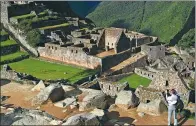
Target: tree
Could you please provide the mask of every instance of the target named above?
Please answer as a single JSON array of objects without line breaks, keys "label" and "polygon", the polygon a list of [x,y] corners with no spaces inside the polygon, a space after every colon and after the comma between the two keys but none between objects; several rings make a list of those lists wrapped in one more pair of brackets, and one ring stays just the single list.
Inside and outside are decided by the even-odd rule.
[{"label": "tree", "polygon": [[182,39],[178,42],[178,46],[182,48],[183,49],[189,48],[193,46],[194,46],[195,42],[195,29],[190,29],[187,33],[183,35]]},{"label": "tree", "polygon": [[36,47],[38,43],[39,44],[41,41],[41,34],[39,30],[38,29],[34,29],[28,32],[27,33],[27,38],[26,38],[29,44],[30,45],[34,47]]}]

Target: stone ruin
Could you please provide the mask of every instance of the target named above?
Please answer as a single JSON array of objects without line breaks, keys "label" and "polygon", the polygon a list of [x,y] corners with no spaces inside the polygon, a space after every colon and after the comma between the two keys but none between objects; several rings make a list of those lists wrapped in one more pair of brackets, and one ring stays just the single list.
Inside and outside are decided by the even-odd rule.
[{"label": "stone ruin", "polygon": [[[115,65],[130,57],[130,56],[123,55],[122,53],[127,53],[128,50],[130,54],[130,55],[135,42],[130,36],[128,36],[125,29],[117,28],[112,28],[97,28],[90,30],[83,29],[79,30],[71,31],[71,34],[66,37],[62,35],[57,35],[57,31],[55,32],[51,32],[52,39],[53,37],[53,42],[45,43],[45,47],[38,47],[38,51],[41,57],[44,57],[50,59],[54,59],[62,62],[69,63],[93,69],[99,68],[103,68],[102,71],[105,71],[105,69],[108,69],[113,66],[113,65],[105,67],[104,65],[105,65],[108,60],[114,60],[114,65]],[[152,39],[152,37],[145,36],[144,38],[148,38],[150,39],[146,39],[144,44],[155,42],[156,40]],[[118,60],[118,55],[121,55],[121,60]]]}]

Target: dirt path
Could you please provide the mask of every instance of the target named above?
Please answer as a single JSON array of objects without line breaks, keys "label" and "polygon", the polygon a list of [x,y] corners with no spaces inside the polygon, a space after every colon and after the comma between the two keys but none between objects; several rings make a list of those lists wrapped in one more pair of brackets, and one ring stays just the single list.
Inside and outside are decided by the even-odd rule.
[{"label": "dirt path", "polygon": [[[158,116],[151,116],[146,114],[142,117],[139,116],[136,111],[136,108],[131,109],[127,110],[125,110],[118,108],[116,108],[114,109],[108,113],[108,117],[111,119],[118,119],[120,121],[125,122],[130,124],[139,125],[167,125],[167,113],[163,113],[162,115]],[[190,126],[195,124],[195,120],[191,120],[181,119],[178,116],[179,124]]]},{"label": "dirt path", "polygon": [[[20,107],[30,109],[35,109],[39,106],[32,106],[31,103],[32,98],[38,94],[38,92],[32,92],[31,90],[34,85],[20,84],[13,82],[9,82],[9,81],[5,83],[1,81],[1,95],[4,96],[9,96],[9,98],[1,103],[2,104],[7,104],[7,107]],[[161,116],[156,116],[158,117],[146,115],[143,118],[139,117],[137,113],[135,107],[134,109],[130,109],[126,111],[122,109],[118,108],[115,109],[107,113],[108,117],[111,119],[117,119],[121,121],[126,122],[130,124],[132,123],[136,125],[156,125],[154,124],[161,125],[167,125],[167,113],[162,114]],[[83,112],[79,112],[78,109],[74,109],[72,110],[69,108],[65,108],[68,110],[65,112],[62,111],[66,109],[64,108],[55,107],[52,102],[47,102],[49,103],[40,106],[39,109],[40,109],[60,119],[63,119],[71,116],[72,115],[79,113],[81,113]],[[186,121],[182,124],[185,125],[194,125],[194,120],[184,120]],[[3,111],[1,108],[1,112],[6,112],[4,111]]]}]

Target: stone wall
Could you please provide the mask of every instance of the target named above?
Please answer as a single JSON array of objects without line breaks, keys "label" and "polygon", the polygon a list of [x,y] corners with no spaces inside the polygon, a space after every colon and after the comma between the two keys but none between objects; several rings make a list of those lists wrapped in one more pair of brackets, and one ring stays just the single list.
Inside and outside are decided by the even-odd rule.
[{"label": "stone wall", "polygon": [[152,46],[148,45],[142,45],[141,47],[141,51],[148,55],[148,59],[151,60],[155,61],[157,59],[165,57],[165,46],[163,45]]},{"label": "stone wall", "polygon": [[135,68],[134,72],[139,75],[146,78],[150,79],[150,80],[154,79],[154,78],[156,74],[156,72],[152,72],[144,69],[139,68]]},{"label": "stone wall", "polygon": [[141,86],[137,88],[135,92],[136,96],[139,97],[140,102],[147,103],[148,103],[156,99],[162,99],[161,91],[155,89],[142,87]]},{"label": "stone wall", "polygon": [[8,39],[9,39],[9,35],[7,34],[5,35],[0,35],[0,42],[5,41]]},{"label": "stone wall", "polygon": [[111,81],[101,80],[97,81],[99,82],[99,85],[102,91],[107,95],[112,96],[116,96],[120,91],[126,89],[124,88],[128,88],[128,83],[127,82],[123,83],[115,83]]},{"label": "stone wall", "polygon": [[12,26],[9,24],[4,23],[3,26],[6,31],[7,32],[8,32],[11,37],[14,38],[14,39],[18,44],[24,48],[25,48],[26,51],[34,56],[38,56],[38,53],[36,49],[30,46],[26,40],[25,36],[21,35],[18,29],[16,29]]},{"label": "stone wall", "polygon": [[123,61],[129,58],[130,56],[131,58],[131,49],[129,49],[127,50],[113,55],[107,56],[102,59],[102,72],[103,72],[118,64]]},{"label": "stone wall", "polygon": [[[146,59],[147,61],[147,56],[146,55],[142,57],[138,59],[137,59],[133,62],[128,65],[127,65],[120,69],[109,74],[113,75],[125,73],[134,72],[134,69],[138,67],[143,67],[147,65]],[[135,56],[134,54],[133,57]]]},{"label": "stone wall", "polygon": [[38,47],[38,51],[41,57],[43,57],[55,60],[61,61],[67,63],[73,64],[84,67],[92,69],[101,68],[102,62],[103,61],[99,58],[94,56],[88,55],[84,52],[82,48],[78,47],[68,46],[70,47],[61,47],[60,45],[54,44],[47,44],[46,42],[45,47]]},{"label": "stone wall", "polygon": [[129,38],[127,38],[125,34],[123,33],[125,32],[123,32],[120,37],[116,45],[115,52],[117,53],[127,50],[127,49],[131,49],[131,43]]},{"label": "stone wall", "polygon": [[68,25],[66,26],[59,27],[55,28],[45,29],[39,29],[42,34],[47,35],[51,35],[51,32],[56,30],[60,30],[64,32],[66,34],[70,34],[72,30],[76,29],[77,28],[72,25]]},{"label": "stone wall", "polygon": [[4,22],[4,23],[8,23],[9,18],[8,17],[8,9],[7,8],[9,5],[8,1],[2,1],[0,2],[1,6],[1,23]]},{"label": "stone wall", "polygon": [[14,53],[19,50],[19,46],[16,44],[12,45],[6,46],[1,47],[1,54],[0,52],[1,56],[9,54]]},{"label": "stone wall", "polygon": [[185,104],[189,103],[188,102],[189,96],[189,90],[184,80],[182,79],[184,78],[181,78],[179,73],[174,71],[168,70],[165,70],[158,72],[152,81],[149,86],[149,88],[154,88],[158,90],[165,91],[167,89],[175,89],[180,96],[184,103]]}]

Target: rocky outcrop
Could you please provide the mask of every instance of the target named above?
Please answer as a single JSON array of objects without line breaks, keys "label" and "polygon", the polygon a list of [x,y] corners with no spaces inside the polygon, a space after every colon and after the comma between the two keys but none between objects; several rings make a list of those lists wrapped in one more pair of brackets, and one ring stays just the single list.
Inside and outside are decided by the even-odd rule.
[{"label": "rocky outcrop", "polygon": [[49,85],[49,86],[42,90],[41,91],[38,95],[33,98],[32,103],[34,105],[40,105],[47,101],[49,98],[52,102],[56,102],[62,100],[64,97],[64,93],[65,93],[61,85],[59,84],[53,84]]},{"label": "rocky outcrop", "polygon": [[63,122],[59,120],[45,112],[38,110],[31,110],[20,108],[15,108],[17,109],[13,109],[13,110],[6,113],[1,114],[1,125],[54,125],[54,124],[58,125]]},{"label": "rocky outcrop", "polygon": [[116,101],[115,99],[115,104],[119,107],[125,109],[127,109],[135,107],[138,105],[139,100],[136,96],[132,91],[122,91],[118,93],[117,96]]},{"label": "rocky outcrop", "polygon": [[98,120],[105,121],[107,120],[106,114],[105,116],[105,111],[104,110],[95,108],[94,110],[89,113],[91,113],[95,115],[100,119]]},{"label": "rocky outcrop", "polygon": [[40,80],[40,81],[37,85],[33,87],[31,91],[39,91],[45,88],[46,87],[42,80]]},{"label": "rocky outcrop", "polygon": [[68,118],[66,122],[61,125],[70,125],[79,126],[86,125],[84,126],[89,125],[99,125],[101,124],[99,120],[96,115],[89,113],[81,113],[83,114],[79,114],[69,117],[71,118]]},{"label": "rocky outcrop", "polygon": [[28,74],[22,73],[17,72],[11,69],[9,65],[5,64],[1,70],[1,79],[5,79],[12,80],[23,83],[34,84],[34,82],[38,81],[39,79],[38,80],[35,76],[34,78],[33,76]]},{"label": "rocky outcrop", "polygon": [[165,111],[167,111],[167,107],[165,105],[162,100],[159,100],[157,99],[148,103],[140,103],[137,109],[138,112],[142,112],[147,114],[152,115],[158,116],[159,115]]},{"label": "rocky outcrop", "polygon": [[65,108],[72,105],[76,106],[77,105],[76,100],[73,96],[72,98],[67,98],[54,104],[54,106],[58,107]]},{"label": "rocky outcrop", "polygon": [[101,109],[105,109],[106,105],[106,96],[103,92],[99,90],[87,89],[80,88],[80,91],[81,89],[83,93],[80,95],[78,96],[80,97],[79,100],[79,111],[84,111],[90,109],[97,108]]}]

